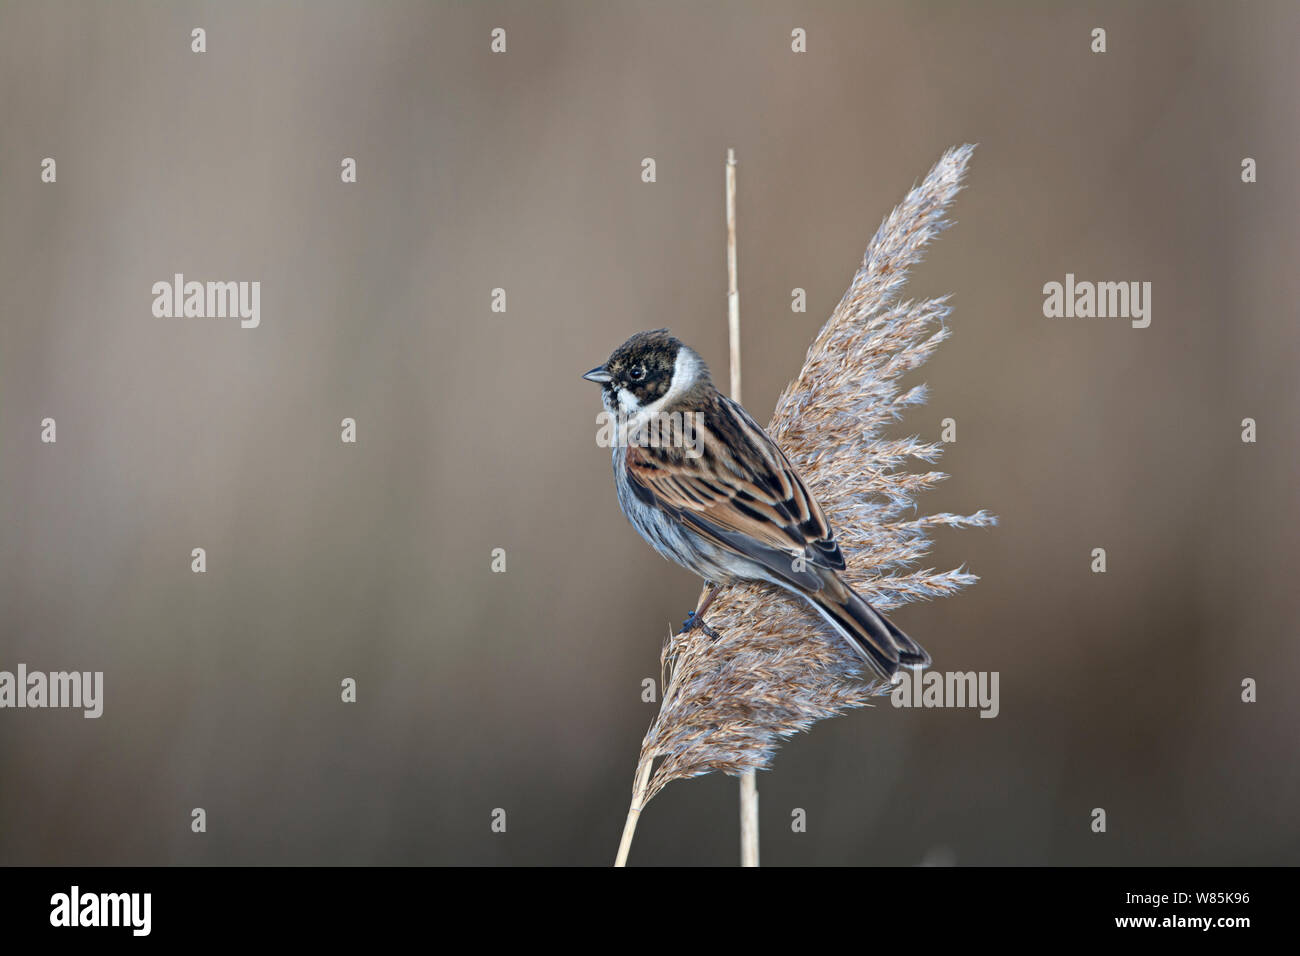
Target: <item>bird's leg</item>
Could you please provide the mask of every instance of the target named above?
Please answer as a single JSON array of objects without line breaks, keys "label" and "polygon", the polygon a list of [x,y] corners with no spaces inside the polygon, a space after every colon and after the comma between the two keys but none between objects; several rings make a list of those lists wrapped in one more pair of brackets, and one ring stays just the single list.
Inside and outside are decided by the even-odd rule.
[{"label": "bird's leg", "polygon": [[694,630],[700,630],[712,639],[717,640],[721,635],[703,621],[703,616],[716,597],[719,592],[720,588],[711,582],[706,582],[705,589],[696,608],[682,624],[682,633],[689,633]]}]

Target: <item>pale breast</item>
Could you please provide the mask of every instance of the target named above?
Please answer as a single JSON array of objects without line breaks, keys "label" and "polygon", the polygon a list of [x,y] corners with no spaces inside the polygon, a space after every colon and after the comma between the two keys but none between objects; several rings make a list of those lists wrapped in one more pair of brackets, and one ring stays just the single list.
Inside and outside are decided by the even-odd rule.
[{"label": "pale breast", "polygon": [[707,580],[717,583],[726,583],[741,579],[751,580],[764,577],[747,561],[737,555],[722,551],[660,510],[639,500],[629,484],[625,459],[626,449],[616,447],[612,455],[617,494],[622,511],[639,534],[661,555]]}]

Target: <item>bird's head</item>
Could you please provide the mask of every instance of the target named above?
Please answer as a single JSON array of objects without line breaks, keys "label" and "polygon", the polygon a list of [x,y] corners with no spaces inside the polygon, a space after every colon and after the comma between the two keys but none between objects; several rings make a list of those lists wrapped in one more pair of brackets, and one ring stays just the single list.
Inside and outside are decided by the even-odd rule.
[{"label": "bird's head", "polygon": [[583,378],[602,385],[606,408],[631,416],[650,408],[663,408],[701,382],[709,383],[709,371],[700,356],[664,329],[637,333],[616,349],[605,363],[587,372]]}]

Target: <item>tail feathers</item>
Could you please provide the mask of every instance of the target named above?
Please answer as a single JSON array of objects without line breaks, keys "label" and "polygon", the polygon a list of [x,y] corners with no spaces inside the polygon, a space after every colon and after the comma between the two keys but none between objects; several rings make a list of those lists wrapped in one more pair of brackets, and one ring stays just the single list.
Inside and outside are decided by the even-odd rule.
[{"label": "tail feathers", "polygon": [[903,666],[911,668],[922,668],[927,667],[932,663],[930,655],[918,644],[903,632],[886,617],[870,606],[866,601],[855,594],[854,596],[862,603],[885,624],[899,649],[900,657],[900,662]]},{"label": "tail feathers", "polygon": [[832,589],[806,596],[816,608],[841,634],[875,671],[887,679],[892,679],[900,667],[921,668],[932,663],[928,653],[861,597],[844,584],[840,594],[831,594]]}]

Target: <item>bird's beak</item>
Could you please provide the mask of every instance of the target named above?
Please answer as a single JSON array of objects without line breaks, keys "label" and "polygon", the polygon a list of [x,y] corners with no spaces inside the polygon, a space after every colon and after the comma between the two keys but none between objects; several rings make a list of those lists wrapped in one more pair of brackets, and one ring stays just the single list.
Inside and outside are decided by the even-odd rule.
[{"label": "bird's beak", "polygon": [[610,382],[613,378],[603,365],[592,369],[582,376],[586,380],[602,384]]}]

